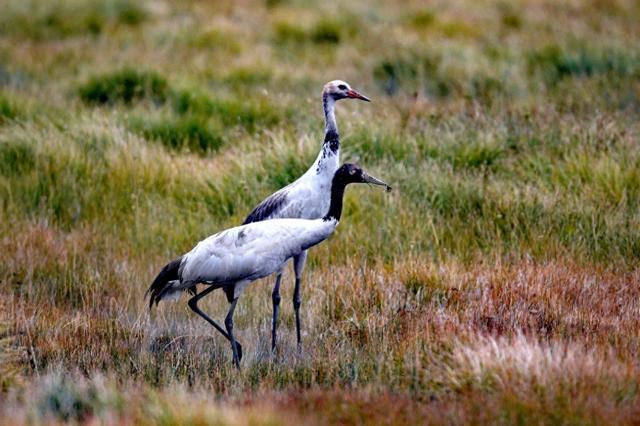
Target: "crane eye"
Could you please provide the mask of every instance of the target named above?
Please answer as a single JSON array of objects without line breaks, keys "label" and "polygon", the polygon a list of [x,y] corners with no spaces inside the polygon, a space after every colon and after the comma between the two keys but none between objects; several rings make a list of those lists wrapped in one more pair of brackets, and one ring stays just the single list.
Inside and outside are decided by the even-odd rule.
[{"label": "crane eye", "polygon": [[341,90],[347,90],[347,89],[346,85],[342,84],[338,85],[338,88]]}]

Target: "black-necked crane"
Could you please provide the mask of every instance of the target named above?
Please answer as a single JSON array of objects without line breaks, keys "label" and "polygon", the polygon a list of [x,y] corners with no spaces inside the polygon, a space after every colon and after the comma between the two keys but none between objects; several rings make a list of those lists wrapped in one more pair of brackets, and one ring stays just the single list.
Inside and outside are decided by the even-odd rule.
[{"label": "black-necked crane", "polygon": [[[322,100],[325,122],[325,131],[324,140],[320,152],[311,167],[297,180],[268,197],[255,207],[245,220],[244,224],[277,218],[291,218],[314,219],[321,218],[330,204],[332,179],[339,165],[340,141],[335,115],[335,102],[344,99],[356,99],[370,101],[367,97],[352,89],[348,83],[340,80],[335,80],[325,84],[322,93]],[[301,297],[300,295],[301,279],[307,256],[307,251],[305,250],[293,258],[295,281],[293,304],[295,317],[297,344],[301,345],[300,314]],[[275,349],[280,300],[280,286],[283,269],[276,270],[276,279],[272,294],[273,309],[272,332],[272,349]]]},{"label": "black-necked crane", "polygon": [[[304,252],[328,238],[334,231],[340,220],[344,193],[346,186],[352,183],[370,183],[392,189],[384,182],[369,175],[358,166],[353,164],[344,164],[333,175],[330,188],[330,203],[324,215],[318,219],[281,218],[249,223],[219,232],[198,243],[192,250],[164,267],[147,290],[150,300],[150,307],[177,292],[188,289],[194,291],[196,284],[204,284],[208,286],[202,291],[194,295],[188,302],[190,308],[212,325],[230,341],[233,353],[233,364],[238,367],[242,354],[241,345],[236,342],[233,331],[233,315],[239,297],[248,284],[282,269],[289,259],[300,256]],[[223,289],[230,304],[229,310],[224,322],[225,330],[197,307],[198,301],[212,291],[219,288]]]}]

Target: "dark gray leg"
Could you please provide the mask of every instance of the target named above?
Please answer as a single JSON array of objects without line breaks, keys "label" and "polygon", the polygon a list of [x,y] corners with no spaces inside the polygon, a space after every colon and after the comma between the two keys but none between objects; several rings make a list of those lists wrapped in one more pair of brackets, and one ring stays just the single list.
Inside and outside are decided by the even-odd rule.
[{"label": "dark gray leg", "polygon": [[[198,300],[219,287],[211,285],[198,294],[192,297],[188,302],[189,307],[196,313],[202,317],[222,334],[226,338],[231,342],[231,338],[227,332],[219,325],[207,315],[202,311],[201,311],[197,305]],[[242,357],[242,348],[240,343],[236,342],[238,357],[240,360]]]},{"label": "dark gray leg", "polygon": [[225,324],[231,343],[233,354],[233,363],[235,367],[239,369],[240,366],[239,363],[240,362],[236,344],[235,338],[233,334],[233,315],[237,302],[238,298],[236,296],[231,303],[231,305],[227,315],[225,319]]},{"label": "dark gray leg", "polygon": [[276,332],[278,324],[278,319],[280,303],[281,299],[280,292],[280,286],[282,275],[282,271],[278,271],[276,276],[276,280],[274,288],[272,294],[273,310],[272,331],[272,351],[276,350]]},{"label": "dark gray leg", "polygon": [[293,305],[295,314],[296,328],[296,332],[298,349],[302,348],[301,347],[301,342],[300,319],[299,311],[301,304],[300,288],[301,282],[301,278],[304,268],[307,256],[307,251],[303,251],[300,255],[294,257],[294,270],[296,279],[295,284],[293,299]]}]

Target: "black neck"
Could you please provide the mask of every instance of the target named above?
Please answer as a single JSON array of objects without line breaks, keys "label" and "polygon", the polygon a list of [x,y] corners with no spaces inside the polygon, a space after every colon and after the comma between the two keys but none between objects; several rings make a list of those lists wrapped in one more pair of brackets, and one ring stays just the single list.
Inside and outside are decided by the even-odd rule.
[{"label": "black neck", "polygon": [[345,190],[347,184],[336,174],[332,180],[331,195],[330,207],[327,213],[323,218],[324,221],[328,221],[333,219],[339,221],[341,216],[343,204],[343,198]]},{"label": "black neck", "polygon": [[328,146],[329,148],[334,154],[339,150],[340,146],[340,140],[339,135],[337,131],[330,130],[325,133],[325,136],[323,144],[324,146]]},{"label": "black neck", "polygon": [[324,93],[322,98],[323,104],[323,108],[325,119],[325,136],[324,145],[329,147],[334,154],[339,148],[339,135],[337,125],[335,118],[335,99],[330,98],[330,94]]}]

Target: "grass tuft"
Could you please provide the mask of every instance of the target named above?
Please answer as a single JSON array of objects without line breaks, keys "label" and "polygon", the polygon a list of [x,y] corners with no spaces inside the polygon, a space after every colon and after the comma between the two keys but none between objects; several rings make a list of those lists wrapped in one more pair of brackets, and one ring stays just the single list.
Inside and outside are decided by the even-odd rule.
[{"label": "grass tuft", "polygon": [[316,23],[311,31],[310,38],[314,43],[323,44],[336,44],[340,43],[342,36],[341,32],[342,24],[336,20],[323,19]]},{"label": "grass tuft", "polygon": [[171,149],[178,151],[186,150],[200,154],[206,154],[213,153],[220,149],[224,144],[224,140],[221,134],[220,130],[216,129],[211,123],[199,116],[188,115],[184,115],[175,118],[165,117],[154,120],[145,120],[139,119],[133,121],[132,128],[136,131],[142,134],[145,138],[159,141],[165,146]]},{"label": "grass tuft", "polygon": [[630,77],[640,75],[640,57],[619,52],[614,49],[601,50],[592,48],[584,47],[574,50],[565,49],[556,44],[552,44],[531,52],[528,56],[528,67],[531,72],[542,72],[546,81],[550,83],[555,83],[565,78],[576,78],[602,75],[614,77]]},{"label": "grass tuft", "polygon": [[467,140],[455,145],[447,146],[440,155],[445,159],[451,163],[454,169],[469,168],[494,169],[498,161],[505,153],[504,148],[501,144],[494,141],[488,141]]},{"label": "grass tuft", "polygon": [[351,17],[347,19],[334,19],[325,17],[317,21],[311,26],[307,28],[287,21],[279,21],[274,25],[275,41],[280,44],[302,44],[307,43],[319,45],[336,45],[342,42],[348,36],[352,37],[356,35],[358,31],[355,18]]},{"label": "grass tuft", "polygon": [[305,29],[295,24],[285,21],[281,21],[274,24],[275,40],[279,43],[301,43],[307,40],[307,34]]},{"label": "grass tuft", "polygon": [[131,68],[125,68],[121,70],[107,74],[92,77],[79,88],[79,96],[85,103],[97,105],[112,105],[118,103],[130,104],[135,101],[148,100],[157,104],[163,103],[166,99],[168,94],[168,85],[166,79],[157,73],[152,71],[137,71]]},{"label": "grass tuft", "polygon": [[411,54],[408,55],[403,55],[384,60],[378,63],[373,70],[373,75],[381,88],[389,95],[393,95],[401,91],[412,93],[416,93],[422,91],[424,86],[425,91],[438,97],[447,96],[451,90],[447,81],[438,74],[439,65],[442,59],[438,55],[430,54],[423,55]]},{"label": "grass tuft", "polygon": [[26,174],[33,170],[36,164],[36,155],[33,148],[29,145],[15,141],[5,141],[0,143],[0,174],[6,176],[18,176]]},{"label": "grass tuft", "polygon": [[0,126],[8,122],[16,119],[23,115],[24,112],[21,109],[11,98],[0,93]]},{"label": "grass tuft", "polygon": [[270,69],[264,68],[258,68],[258,69],[246,67],[241,67],[234,70],[227,74],[223,79],[224,84],[240,89],[256,86],[266,86],[273,81],[273,73]]},{"label": "grass tuft", "polygon": [[433,26],[436,21],[436,14],[431,10],[420,10],[411,15],[408,20],[411,26],[416,29],[423,30]]},{"label": "grass tuft", "polygon": [[523,26],[522,18],[517,14],[513,12],[504,12],[501,17],[501,23],[505,28],[514,29],[519,29]]},{"label": "grass tuft", "polygon": [[93,415],[96,401],[96,390],[91,388],[87,389],[78,386],[63,376],[51,377],[51,379],[44,389],[40,390],[40,398],[37,407],[39,415],[43,417],[52,417],[65,422],[75,421],[78,422],[86,421]]},{"label": "grass tuft", "polygon": [[277,109],[264,98],[226,99],[218,99],[210,96],[202,91],[184,89],[175,91],[172,95],[172,104],[174,111],[178,114],[189,114],[213,118],[225,126],[239,125],[249,131],[253,131],[259,126],[271,126],[277,124],[282,118],[282,112]]},{"label": "grass tuft", "polygon": [[135,0],[108,0],[97,2],[86,0],[56,0],[52,1],[30,0],[26,1],[8,0],[4,6],[4,12],[0,18],[0,34],[8,35],[16,37],[25,37],[37,40],[43,40],[51,38],[64,38],[80,36],[87,34],[93,36],[98,35],[108,30],[113,30],[120,26],[127,26],[131,27],[139,25],[148,19],[149,13],[143,6],[142,2]]}]

